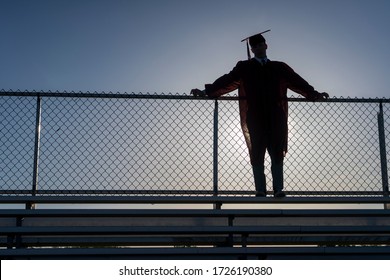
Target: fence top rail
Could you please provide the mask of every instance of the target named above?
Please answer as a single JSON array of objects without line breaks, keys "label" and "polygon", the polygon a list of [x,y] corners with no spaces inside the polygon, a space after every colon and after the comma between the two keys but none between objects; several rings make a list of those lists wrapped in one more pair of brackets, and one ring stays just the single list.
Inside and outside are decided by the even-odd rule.
[{"label": "fence top rail", "polygon": [[[0,96],[36,97],[59,97],[66,98],[64,97],[75,98],[109,98],[122,99],[120,98],[129,99],[159,99],[182,100],[214,100],[217,98],[203,97],[195,97],[190,95],[178,94],[169,94],[145,93],[147,94],[139,93],[134,93],[104,92],[67,92],[35,91],[8,91],[0,90]],[[341,103],[390,103],[390,98],[358,98],[346,97],[348,98],[340,97],[334,97],[318,102]],[[290,97],[287,99],[291,102],[311,102],[304,98]],[[239,100],[239,96],[223,96],[216,99],[220,100]]]}]

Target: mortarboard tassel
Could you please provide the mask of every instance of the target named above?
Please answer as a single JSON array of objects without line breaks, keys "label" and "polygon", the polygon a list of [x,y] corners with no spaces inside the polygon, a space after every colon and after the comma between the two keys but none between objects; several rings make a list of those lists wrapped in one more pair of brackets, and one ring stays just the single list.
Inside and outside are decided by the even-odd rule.
[{"label": "mortarboard tassel", "polygon": [[246,40],[247,50],[248,61],[249,59],[250,61],[251,57],[249,45],[249,40]]}]

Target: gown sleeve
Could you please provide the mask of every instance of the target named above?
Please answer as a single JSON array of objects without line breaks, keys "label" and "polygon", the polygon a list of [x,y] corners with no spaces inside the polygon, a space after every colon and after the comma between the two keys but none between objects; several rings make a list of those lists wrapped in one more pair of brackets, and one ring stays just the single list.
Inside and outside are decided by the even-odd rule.
[{"label": "gown sleeve", "polygon": [[224,75],[220,77],[211,84],[206,84],[205,86],[206,94],[211,97],[218,97],[238,89],[240,85],[240,75],[239,75],[242,62],[238,62],[236,66],[227,74]]},{"label": "gown sleeve", "polygon": [[291,90],[303,96],[309,100],[315,100],[318,98],[318,94],[319,94],[310,84],[294,71],[291,67],[284,63],[285,78],[286,78],[287,83],[287,87]]}]

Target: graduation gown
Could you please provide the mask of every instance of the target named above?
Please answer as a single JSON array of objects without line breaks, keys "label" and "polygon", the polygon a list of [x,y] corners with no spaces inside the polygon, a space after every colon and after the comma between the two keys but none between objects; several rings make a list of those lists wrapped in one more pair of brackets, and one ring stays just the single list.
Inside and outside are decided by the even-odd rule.
[{"label": "graduation gown", "polygon": [[264,66],[253,57],[251,60],[238,62],[231,72],[220,77],[214,83],[205,85],[206,94],[211,97],[217,97],[238,89],[240,114],[242,130],[247,144],[251,162],[252,165],[264,164],[264,157],[259,150],[272,147],[273,153],[282,156],[287,152],[288,126],[287,128],[288,119],[287,88],[305,97],[310,100],[315,100],[318,94],[311,85],[289,67],[286,63],[275,61],[269,61]]}]

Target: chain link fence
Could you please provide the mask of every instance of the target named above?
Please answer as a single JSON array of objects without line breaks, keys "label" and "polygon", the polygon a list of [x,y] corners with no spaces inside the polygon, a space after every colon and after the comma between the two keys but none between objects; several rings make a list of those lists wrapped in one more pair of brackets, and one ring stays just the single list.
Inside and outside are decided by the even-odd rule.
[{"label": "chain link fence", "polygon": [[[175,95],[164,95],[65,93],[1,92],[0,97],[0,195],[34,194],[64,195],[253,195],[254,183],[248,154],[240,124],[237,98],[204,99]],[[381,196],[388,194],[388,163],[390,147],[390,99],[335,99],[313,103],[301,99],[289,98],[289,151],[285,160],[285,191],[291,195],[358,195]],[[271,192],[270,159],[266,157],[266,167],[268,188]]]}]

